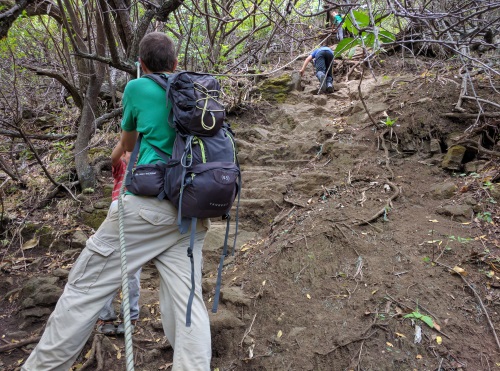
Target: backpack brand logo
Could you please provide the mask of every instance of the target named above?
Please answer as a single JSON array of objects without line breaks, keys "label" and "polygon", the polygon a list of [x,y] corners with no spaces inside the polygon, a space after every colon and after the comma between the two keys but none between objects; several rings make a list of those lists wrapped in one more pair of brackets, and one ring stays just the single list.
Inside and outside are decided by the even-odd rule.
[{"label": "backpack brand logo", "polygon": [[158,173],[154,171],[154,172],[137,173],[136,172],[135,176],[144,176],[155,175]]},{"label": "backpack brand logo", "polygon": [[229,203],[227,203],[219,204],[210,202],[209,204],[210,206],[219,207],[227,207]]}]

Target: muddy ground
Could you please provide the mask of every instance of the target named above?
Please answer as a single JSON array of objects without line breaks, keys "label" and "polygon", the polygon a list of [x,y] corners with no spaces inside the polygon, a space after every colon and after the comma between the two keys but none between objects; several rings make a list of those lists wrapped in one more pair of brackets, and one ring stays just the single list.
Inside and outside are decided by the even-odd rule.
[{"label": "muddy ground", "polygon": [[[497,164],[468,149],[454,171],[442,167],[443,158],[448,149],[475,121],[444,118],[457,102],[460,82],[448,68],[446,76],[429,69],[433,61],[420,60],[410,65],[395,57],[375,71],[376,79],[366,73],[360,86],[359,75],[347,80],[340,70],[336,74],[335,94],[316,95],[317,84],[311,70],[302,82],[304,90],[291,92],[284,103],[257,101],[229,119],[237,135],[244,182],[240,208],[240,231],[235,256],[226,259],[222,302],[218,314],[212,314],[213,370],[487,370],[500,368],[500,348],[495,329],[500,326],[499,238],[496,202],[500,201],[495,177],[498,171]],[[24,282],[33,275],[53,277],[54,270],[68,267],[74,257],[35,248],[23,251],[26,264],[20,269],[22,254],[12,247],[4,253],[2,270],[0,331],[5,345],[39,335],[52,307],[45,308],[37,318],[20,309]],[[147,266],[142,276],[141,321],[134,336],[136,370],[169,370],[172,352],[161,331],[157,293],[158,278],[153,267]],[[122,338],[92,337],[77,362],[77,368],[124,370],[124,350]],[[208,236],[204,256],[204,293],[210,310],[224,226],[215,220]],[[0,353],[0,370],[14,370],[24,361],[35,343]],[[366,105],[377,125],[368,117],[359,96],[359,84]],[[101,345],[98,357],[88,352],[93,343]],[[390,127],[379,122],[387,117],[398,120]],[[61,288],[65,281],[64,273],[57,283]],[[421,340],[414,338],[420,328]]]}]

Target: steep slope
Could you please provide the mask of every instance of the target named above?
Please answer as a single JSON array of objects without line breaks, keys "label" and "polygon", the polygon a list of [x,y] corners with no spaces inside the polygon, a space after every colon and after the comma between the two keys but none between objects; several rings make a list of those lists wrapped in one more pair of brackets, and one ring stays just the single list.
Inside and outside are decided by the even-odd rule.
[{"label": "steep slope", "polygon": [[[475,184],[471,178],[450,178],[451,174],[440,168],[443,149],[436,142],[443,141],[454,131],[463,131],[465,123],[442,122],[438,115],[457,99],[450,93],[453,83],[438,85],[409,75],[363,80],[361,90],[371,115],[377,120],[388,114],[399,119],[392,128],[372,125],[359,98],[357,80],[336,84],[337,92],[331,95],[314,95],[316,81],[310,78],[303,92],[293,92],[284,104],[259,106],[254,112],[235,120],[243,169],[244,188],[240,220],[243,229],[257,232],[258,236],[246,243],[226,265],[224,281],[227,294],[222,311],[231,311],[238,321],[219,321],[214,314],[214,365],[222,369],[344,370],[485,369],[499,361],[497,343],[483,308],[469,287],[474,287],[484,302],[498,295],[480,272],[489,269],[487,265],[464,267],[469,274],[464,282],[446,269],[473,259],[471,253],[499,252],[492,239],[485,239],[473,211],[483,210],[478,194],[458,194],[454,185]],[[437,325],[432,329],[419,319],[403,319],[406,314],[430,316]],[[422,339],[415,344],[415,324],[422,330]],[[494,304],[487,309],[495,322],[496,313]],[[210,282],[213,272],[208,270],[205,282]]]}]

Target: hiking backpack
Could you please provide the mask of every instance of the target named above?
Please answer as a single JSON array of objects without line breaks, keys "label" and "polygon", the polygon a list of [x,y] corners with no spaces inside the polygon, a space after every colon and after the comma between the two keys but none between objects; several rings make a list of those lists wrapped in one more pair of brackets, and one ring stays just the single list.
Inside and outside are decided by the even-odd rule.
[{"label": "hiking backpack", "polygon": [[[142,76],[152,80],[166,90],[166,100],[171,102],[172,108],[167,122],[177,131],[170,159],[163,151],[153,145],[153,148],[166,164],[163,186],[158,195],[159,199],[167,198],[178,208],[178,223],[181,233],[186,233],[191,225],[190,245],[187,253],[191,263],[191,288],[186,317],[186,327],[191,325],[191,309],[195,288],[193,250],[197,219],[221,217],[226,220],[226,231],[223,250],[220,259],[212,313],[217,312],[221,283],[221,278],[224,258],[227,254],[230,217],[229,213],[237,194],[238,200],[236,211],[236,228],[232,252],[234,255],[238,225],[238,212],[241,184],[241,175],[237,157],[237,151],[233,132],[225,121],[225,109],[220,100],[220,85],[212,75],[184,71],[167,76],[163,74],[150,74]],[[133,152],[138,152],[142,135],[140,135]],[[130,163],[135,161],[134,153],[132,153]]]}]

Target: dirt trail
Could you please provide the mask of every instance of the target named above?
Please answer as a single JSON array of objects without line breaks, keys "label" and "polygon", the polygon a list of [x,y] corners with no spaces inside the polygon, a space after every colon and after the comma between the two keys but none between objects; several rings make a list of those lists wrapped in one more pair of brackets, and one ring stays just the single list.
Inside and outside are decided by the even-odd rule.
[{"label": "dirt trail", "polygon": [[[438,262],[453,267],[466,259],[472,251],[481,252],[486,248],[476,237],[481,234],[469,217],[440,215],[436,212],[442,206],[455,204],[457,199],[437,200],[432,197],[431,186],[450,180],[461,183],[436,166],[428,147],[431,137],[420,135],[418,129],[433,128],[434,114],[454,99],[443,85],[441,92],[430,84],[407,84],[412,78],[401,76],[364,80],[362,87],[363,94],[376,119],[384,111],[392,113],[410,101],[394,130],[393,137],[385,136],[389,163],[374,127],[367,118],[357,94],[358,81],[336,84],[336,94],[315,96],[316,82],[310,78],[304,92],[294,92],[285,104],[260,108],[249,121],[248,115],[235,122],[243,168],[244,187],[241,214],[242,229],[257,231],[259,236],[243,246],[235,260],[228,261],[224,282],[251,298],[251,303],[225,303],[226,309],[236,313],[241,327],[221,330],[214,338],[214,363],[219,369],[334,370],[422,370],[453,369],[486,370],[500,362],[494,336],[478,301],[459,276],[450,274],[445,267],[430,262],[442,254]],[[419,320],[403,319],[403,315],[415,312],[430,316],[441,330],[432,329]],[[463,266],[468,272],[467,281],[482,281],[481,268]],[[478,282],[477,288],[481,297],[490,292],[484,282]],[[358,226],[359,221],[368,220],[382,210],[382,215],[365,226]],[[415,344],[415,323],[422,329],[422,340]],[[498,324],[496,308],[490,301],[489,314]],[[451,123],[437,129],[445,133],[455,129]],[[401,147],[407,152],[396,151],[396,141],[406,141]],[[427,118],[420,127],[414,123],[419,117]]]},{"label": "dirt trail", "polygon": [[[336,93],[329,95],[314,95],[318,83],[312,76],[304,78],[305,91],[293,91],[283,104],[256,103],[240,116],[229,118],[237,137],[244,184],[240,208],[240,226],[236,255],[226,258],[220,311],[211,315],[213,343],[213,369],[225,370],[490,370],[500,365],[499,349],[484,310],[485,307],[493,324],[498,326],[499,286],[484,257],[499,256],[499,251],[472,217],[472,210],[481,210],[480,181],[470,176],[456,177],[439,167],[448,137],[465,129],[465,123],[444,121],[438,116],[456,101],[454,82],[440,83],[411,75],[386,76],[381,73],[377,79],[366,78],[360,88],[371,113],[378,121],[385,113],[398,120],[391,130],[374,129],[359,99],[358,80],[336,83]],[[146,266],[141,277],[141,320],[134,335],[136,370],[167,370],[172,358],[172,350],[163,337],[158,306],[158,277],[154,267]],[[15,339],[37,335],[42,329],[50,309],[29,310],[40,319],[29,322],[19,308],[22,300],[22,295],[14,294],[0,306],[3,312],[0,330]],[[216,272],[224,236],[224,224],[215,221],[206,239],[204,250],[203,288],[208,308],[212,303]],[[98,338],[102,349],[104,369],[124,370],[123,342],[121,338]],[[33,345],[2,354],[0,369],[15,370]],[[432,329],[420,320],[403,319],[404,315],[416,312],[430,317],[440,327]],[[451,267],[459,265],[467,271],[466,282],[439,264]],[[93,343],[91,338],[77,363],[97,365],[84,358]],[[52,265],[32,272],[53,278]],[[422,340],[415,344],[416,325],[421,326]],[[11,290],[15,285],[12,279],[1,288]],[[25,253],[36,254],[37,248]]]}]

